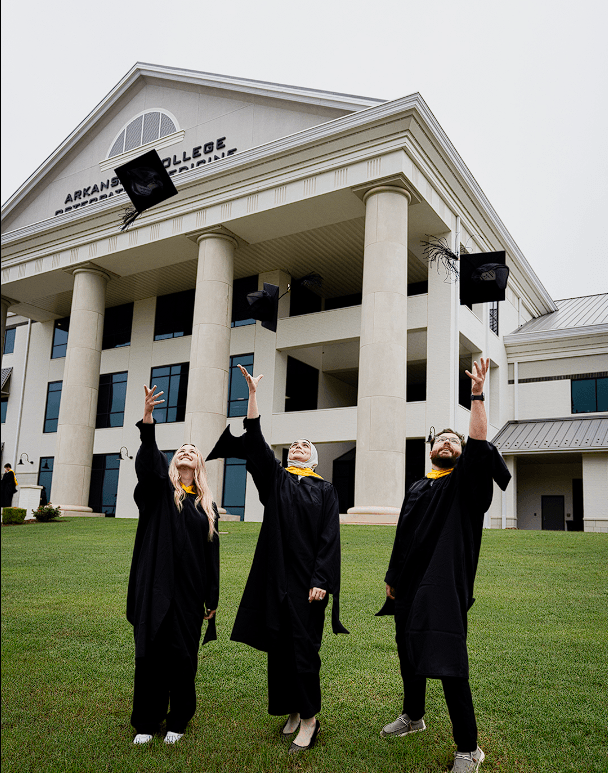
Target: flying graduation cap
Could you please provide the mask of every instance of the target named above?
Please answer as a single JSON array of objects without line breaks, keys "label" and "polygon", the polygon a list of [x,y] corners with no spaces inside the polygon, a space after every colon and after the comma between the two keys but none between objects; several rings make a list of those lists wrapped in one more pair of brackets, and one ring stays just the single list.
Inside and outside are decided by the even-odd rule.
[{"label": "flying graduation cap", "polygon": [[250,293],[246,296],[250,309],[251,317],[257,320],[261,321],[263,327],[276,333],[277,326],[279,291],[279,286],[264,282],[263,286],[263,290]]},{"label": "flying graduation cap", "polygon": [[152,150],[115,169],[116,174],[133,204],[133,209],[127,209],[123,217],[123,223],[121,230],[125,231],[141,212],[162,202],[178,193],[156,150]]},{"label": "flying graduation cap", "polygon": [[474,254],[460,254],[460,305],[467,305],[497,301],[504,301],[509,271],[506,261],[506,251]]}]

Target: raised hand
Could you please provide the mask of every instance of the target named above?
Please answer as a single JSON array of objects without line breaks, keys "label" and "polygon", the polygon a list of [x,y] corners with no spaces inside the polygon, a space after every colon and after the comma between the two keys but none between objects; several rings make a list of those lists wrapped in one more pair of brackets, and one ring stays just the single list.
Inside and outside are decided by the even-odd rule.
[{"label": "raised hand", "polygon": [[156,405],[166,402],[163,400],[158,400],[159,397],[165,393],[161,391],[157,393],[155,391],[157,388],[155,384],[150,390],[145,384],[144,386],[145,394],[143,423],[153,423],[152,413]]},{"label": "raised hand", "polygon": [[245,378],[246,379],[250,394],[256,392],[258,383],[263,377],[263,374],[256,377],[251,376],[248,372],[243,366],[239,364],[238,367]]},{"label": "raised hand", "polygon": [[473,374],[467,370],[465,372],[468,377],[472,379],[472,394],[480,395],[483,391],[483,387],[489,366],[489,358],[484,359],[480,357],[480,366],[475,360],[473,364]]}]

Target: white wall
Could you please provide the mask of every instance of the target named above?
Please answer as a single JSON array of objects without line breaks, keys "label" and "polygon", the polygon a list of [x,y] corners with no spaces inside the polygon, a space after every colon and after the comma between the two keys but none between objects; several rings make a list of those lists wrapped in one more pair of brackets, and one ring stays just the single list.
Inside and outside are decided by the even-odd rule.
[{"label": "white wall", "polygon": [[572,479],[583,477],[582,463],[566,464],[555,463],[543,464],[519,464],[518,466],[517,481],[517,508],[518,514],[517,525],[519,529],[536,530],[542,530],[542,520],[541,499],[542,495],[563,495],[564,499],[566,520],[572,520]]},{"label": "white wall", "polygon": [[584,524],[585,531],[608,532],[608,453],[583,454],[583,487],[584,509]]}]

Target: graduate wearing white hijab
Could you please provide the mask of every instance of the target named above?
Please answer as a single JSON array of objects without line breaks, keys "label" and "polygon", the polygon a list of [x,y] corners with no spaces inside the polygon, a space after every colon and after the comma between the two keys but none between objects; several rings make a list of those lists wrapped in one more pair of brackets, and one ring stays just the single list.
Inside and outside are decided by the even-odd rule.
[{"label": "graduate wearing white hijab", "polygon": [[298,733],[290,747],[291,754],[313,747],[321,726],[316,716],[321,707],[320,669],[321,661],[319,655],[329,594],[333,595],[332,628],[334,633],[349,633],[339,622],[340,550],[338,497],[334,487],[315,472],[318,462],[318,451],[308,439],[298,439],[290,446],[287,467],[283,468],[262,436],[256,394],[260,376],[254,378],[239,365],[249,387],[248,413],[244,422],[245,434],[233,440],[240,446],[264,507],[264,515],[252,566],[236,618],[231,638],[268,653],[268,713],[277,716],[287,716],[281,731],[284,738]]}]

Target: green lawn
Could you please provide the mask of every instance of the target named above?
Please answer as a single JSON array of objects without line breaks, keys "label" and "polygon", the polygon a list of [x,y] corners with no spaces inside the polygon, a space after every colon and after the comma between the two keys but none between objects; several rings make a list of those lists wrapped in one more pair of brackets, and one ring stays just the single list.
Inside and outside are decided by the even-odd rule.
[{"label": "green lawn", "polygon": [[[65,519],[60,523],[14,526],[2,528],[2,761],[4,773],[101,773],[194,772],[248,773],[284,770],[367,773],[439,773],[449,769],[453,755],[451,730],[439,682],[429,682],[426,720],[429,730],[409,738],[381,740],[378,730],[400,712],[401,693],[392,619],[373,617],[383,600],[383,578],[394,531],[387,527],[343,527],[343,573],[342,618],[352,635],[335,637],[327,630],[323,647],[321,734],[314,751],[288,759],[286,743],[278,738],[281,721],[266,714],[265,655],[229,640],[231,626],[251,561],[259,526],[245,523],[222,523],[222,589],[218,619],[219,639],[202,649],[197,680],[199,709],[181,743],[169,748],[157,737],[147,747],[134,747],[129,723],[133,665],[132,631],[124,617],[126,586],[136,521],[115,519]],[[487,754],[482,770],[504,773],[607,773],[606,666],[608,659],[608,534],[507,531],[485,531],[476,590],[477,600],[468,618],[471,678],[482,747]]]}]

